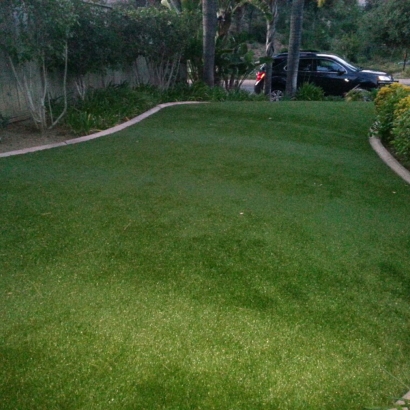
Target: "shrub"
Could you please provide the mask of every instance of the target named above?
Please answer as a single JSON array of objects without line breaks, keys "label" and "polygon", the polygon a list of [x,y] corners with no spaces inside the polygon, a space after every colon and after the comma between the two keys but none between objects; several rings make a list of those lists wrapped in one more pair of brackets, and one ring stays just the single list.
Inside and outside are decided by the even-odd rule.
[{"label": "shrub", "polygon": [[144,56],[148,69],[149,83],[165,90],[175,85],[178,81],[180,64],[190,58],[187,52],[194,51],[194,60],[196,56],[197,49],[191,47],[197,43],[191,40],[196,36],[201,20],[201,15],[196,12],[184,12],[180,13],[163,7],[139,7],[135,9],[130,8],[124,12],[123,18],[119,20],[120,28],[123,37],[127,39],[127,46],[124,50],[128,62],[132,63],[139,56]]},{"label": "shrub", "polygon": [[111,127],[123,121],[133,117],[156,105],[159,101],[158,94],[153,93],[146,89],[139,91],[128,86],[129,85],[125,83],[120,85],[112,85],[104,89],[92,90],[87,91],[84,99],[79,99],[69,108],[64,122],[78,135],[84,135]]},{"label": "shrub", "polygon": [[185,84],[179,84],[167,90],[162,90],[157,87],[145,85],[134,88],[129,87],[126,83],[117,86],[112,85],[104,89],[88,90],[84,99],[79,99],[70,106],[64,121],[77,135],[85,135],[111,127],[126,120],[142,113],[160,103],[179,101],[255,101],[266,100],[267,96],[251,94],[242,90],[234,90],[228,91],[221,87],[209,87],[203,83],[198,82],[191,85]]},{"label": "shrub", "polygon": [[372,93],[370,91],[358,88],[355,88],[346,93],[345,97],[345,101],[350,102],[362,101],[369,102],[367,101],[372,101],[373,99]]},{"label": "shrub", "polygon": [[1,113],[0,114],[0,129],[3,129],[7,127],[9,123],[9,118],[5,116]]},{"label": "shrub", "polygon": [[408,107],[406,111],[402,111],[400,115],[396,117],[393,123],[392,135],[392,139],[391,144],[397,154],[405,160],[410,162],[410,97],[403,99],[408,101]]},{"label": "shrub", "polygon": [[410,95],[402,99],[397,103],[396,108],[394,112],[394,117],[395,119],[399,117],[406,112],[410,110]]},{"label": "shrub", "polygon": [[210,87],[202,82],[196,82],[191,85],[183,84],[178,85],[162,93],[161,98],[161,102],[180,101],[262,101],[268,98],[263,94],[258,95],[247,92],[248,91],[233,89],[228,91],[222,87]]},{"label": "shrub", "polygon": [[324,94],[324,92],[322,88],[310,83],[304,83],[297,91],[295,96],[295,100],[302,101],[322,101],[325,99]]},{"label": "shrub", "polygon": [[383,142],[390,142],[392,138],[392,131],[396,108],[402,99],[410,95],[410,87],[397,83],[395,83],[388,86],[383,87],[378,93],[375,100],[376,111],[378,116],[377,119],[379,124],[378,129],[379,136]]},{"label": "shrub", "polygon": [[381,110],[384,105],[393,97],[400,97],[399,100],[404,97],[410,94],[410,87],[399,83],[394,83],[387,86],[382,87],[378,92],[375,101],[375,106],[377,111]]}]

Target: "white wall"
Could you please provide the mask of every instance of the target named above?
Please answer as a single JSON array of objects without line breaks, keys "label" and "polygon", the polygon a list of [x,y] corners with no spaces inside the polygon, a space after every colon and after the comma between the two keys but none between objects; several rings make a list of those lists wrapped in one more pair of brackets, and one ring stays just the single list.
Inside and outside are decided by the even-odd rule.
[{"label": "white wall", "polygon": [[[24,93],[20,91],[16,80],[10,65],[5,55],[0,52],[0,114],[14,119],[28,116],[29,112]],[[97,88],[107,87],[110,84],[120,84],[126,81],[132,86],[142,82],[148,82],[149,77],[145,62],[140,58],[136,64],[139,69],[131,69],[124,71],[108,71],[106,75],[89,74],[85,78],[86,87]],[[62,80],[62,73],[56,73],[50,76],[50,81],[49,86],[51,98],[56,98],[63,95]],[[33,90],[37,93],[41,93],[41,78],[39,69],[34,64],[30,68],[30,74],[28,80],[31,82]],[[68,82],[68,91],[70,96],[75,97],[77,94],[74,79],[69,77]]]}]

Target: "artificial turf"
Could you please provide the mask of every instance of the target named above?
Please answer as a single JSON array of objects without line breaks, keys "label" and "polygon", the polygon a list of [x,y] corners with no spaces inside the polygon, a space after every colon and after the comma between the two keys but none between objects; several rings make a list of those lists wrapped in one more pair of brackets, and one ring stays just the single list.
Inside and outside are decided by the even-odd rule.
[{"label": "artificial turf", "polygon": [[366,406],[387,405],[410,385],[410,188],[383,164],[368,145],[367,132],[375,116],[372,103],[285,102],[281,103],[219,103],[168,108],[133,127],[112,136],[77,145],[0,159],[0,409],[360,409]]}]

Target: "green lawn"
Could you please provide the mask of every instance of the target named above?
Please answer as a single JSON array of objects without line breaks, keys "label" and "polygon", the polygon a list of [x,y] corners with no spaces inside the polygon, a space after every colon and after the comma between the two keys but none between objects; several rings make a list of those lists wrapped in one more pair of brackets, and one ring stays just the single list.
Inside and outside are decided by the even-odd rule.
[{"label": "green lawn", "polygon": [[410,380],[410,187],[391,172],[370,148],[366,135],[375,115],[371,103],[222,103],[168,108],[119,134],[85,143],[0,160],[0,409],[31,409],[252,409],[361,409],[366,406],[385,405],[407,391]]}]

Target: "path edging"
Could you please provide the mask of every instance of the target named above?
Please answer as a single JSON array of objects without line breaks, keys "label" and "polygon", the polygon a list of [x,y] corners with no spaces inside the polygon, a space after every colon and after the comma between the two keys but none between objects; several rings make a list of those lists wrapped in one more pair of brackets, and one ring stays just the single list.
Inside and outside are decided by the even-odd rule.
[{"label": "path edging", "polygon": [[183,102],[173,102],[160,104],[130,120],[105,130],[96,133],[81,137],[70,139],[63,142],[55,143],[6,152],[4,153],[0,153],[0,158],[35,152],[48,149],[70,145],[84,142],[112,134],[136,124],[154,114],[164,108],[176,105],[199,104],[205,102],[195,101],[187,101]]},{"label": "path edging", "polygon": [[378,137],[373,136],[368,139],[373,149],[387,166],[388,166],[399,176],[406,182],[410,185],[410,172],[397,161],[388,151],[383,145]]}]

